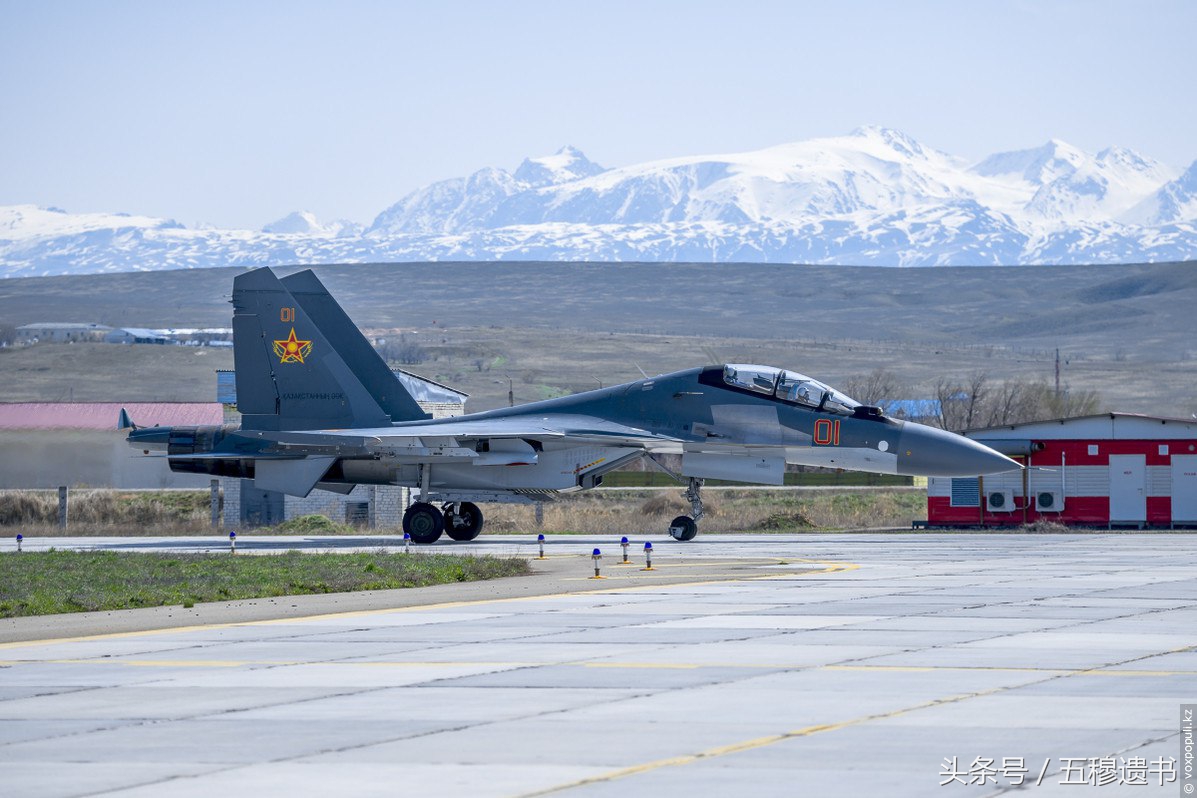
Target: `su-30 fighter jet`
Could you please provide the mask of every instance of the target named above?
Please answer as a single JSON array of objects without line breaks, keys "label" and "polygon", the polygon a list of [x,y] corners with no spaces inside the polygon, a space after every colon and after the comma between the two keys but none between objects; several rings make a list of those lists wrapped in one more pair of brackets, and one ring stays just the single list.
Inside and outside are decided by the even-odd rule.
[{"label": "su-30 fighter jet", "polygon": [[695,368],[571,396],[441,420],[431,420],[310,270],[281,278],[264,267],[235,277],[232,301],[237,399],[242,426],[137,428],[122,410],[121,427],[132,427],[127,441],[139,451],[166,450],[171,470],[252,479],[256,487],[302,497],[317,489],[348,493],[357,484],[402,485],[417,490],[417,500],[404,513],[403,528],[418,543],[433,543],[444,533],[461,542],[476,538],[484,522],[476,502],[539,501],[600,485],[604,474],[644,457],[681,454],[681,478],[687,479],[692,514],[674,519],[668,531],[678,540],[692,540],[703,513],[701,485],[710,478],[781,486],[786,463],[906,475],[969,476],[1019,469],[1018,463],[978,443],[949,432],[888,417],[801,373],[767,366],[731,364]]}]

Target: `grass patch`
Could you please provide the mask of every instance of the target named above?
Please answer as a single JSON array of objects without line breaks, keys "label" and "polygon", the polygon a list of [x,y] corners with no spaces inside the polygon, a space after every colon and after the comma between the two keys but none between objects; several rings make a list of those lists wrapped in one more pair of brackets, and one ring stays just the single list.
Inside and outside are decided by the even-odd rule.
[{"label": "grass patch", "polygon": [[[272,531],[282,534],[344,535],[351,534],[361,534],[363,530],[352,525],[335,522],[324,515],[316,514],[310,514],[297,517],[286,521],[271,528]],[[260,530],[255,530],[254,534],[258,534]]]},{"label": "grass patch", "polygon": [[367,553],[334,554],[289,552],[278,555],[181,554],[51,551],[0,554],[0,618],[88,611],[99,611],[267,597],[415,587],[529,574],[527,560],[435,554]]}]

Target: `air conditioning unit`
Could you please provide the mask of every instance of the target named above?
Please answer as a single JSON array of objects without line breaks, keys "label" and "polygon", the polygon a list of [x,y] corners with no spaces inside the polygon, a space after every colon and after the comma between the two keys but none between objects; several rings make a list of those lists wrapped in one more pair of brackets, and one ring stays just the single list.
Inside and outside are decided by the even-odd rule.
[{"label": "air conditioning unit", "polygon": [[1015,509],[1013,489],[1005,489],[1003,490],[991,490],[987,491],[986,496],[987,507],[990,512],[1013,512]]},{"label": "air conditioning unit", "polygon": [[1038,512],[1050,512],[1056,513],[1064,511],[1064,494],[1059,491],[1040,491],[1035,494],[1036,504],[1036,508]]}]

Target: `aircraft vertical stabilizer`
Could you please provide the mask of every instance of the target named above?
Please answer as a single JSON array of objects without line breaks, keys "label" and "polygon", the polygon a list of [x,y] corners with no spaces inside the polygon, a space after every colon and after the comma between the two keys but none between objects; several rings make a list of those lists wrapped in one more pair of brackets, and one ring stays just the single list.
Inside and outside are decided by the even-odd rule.
[{"label": "aircraft vertical stabilizer", "polygon": [[335,300],[313,272],[309,269],[281,278],[281,282],[344,359],[355,375],[383,410],[396,422],[429,419],[430,415],[425,413],[358,328]]},{"label": "aircraft vertical stabilizer", "polygon": [[378,403],[299,302],[295,299],[269,268],[262,268],[242,274],[234,278],[233,307],[234,354],[239,411],[242,415],[242,430],[293,430],[390,426],[392,417]]}]

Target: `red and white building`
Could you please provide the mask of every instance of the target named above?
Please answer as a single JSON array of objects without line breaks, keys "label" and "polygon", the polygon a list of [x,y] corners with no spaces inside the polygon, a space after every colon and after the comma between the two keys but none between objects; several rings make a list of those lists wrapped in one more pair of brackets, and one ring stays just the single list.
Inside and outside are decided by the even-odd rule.
[{"label": "red and white building", "polygon": [[1160,418],[1126,413],[1105,414],[966,431],[965,435],[1024,463],[1026,470],[971,478],[931,478],[928,482],[928,527],[1018,526],[1042,519],[1075,526],[1122,526],[1145,527],[1197,526],[1197,420]]}]

